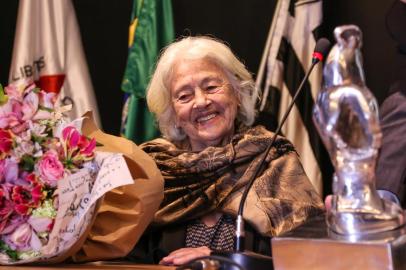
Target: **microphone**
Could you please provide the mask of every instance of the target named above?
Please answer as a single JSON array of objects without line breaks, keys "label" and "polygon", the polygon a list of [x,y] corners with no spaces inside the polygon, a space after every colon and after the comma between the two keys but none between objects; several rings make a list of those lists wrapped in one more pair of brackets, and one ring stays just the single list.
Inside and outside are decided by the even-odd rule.
[{"label": "microphone", "polygon": [[[283,126],[301,91],[304,85],[316,64],[324,60],[330,49],[330,44],[329,40],[325,38],[322,38],[317,41],[312,57],[312,62],[310,67],[298,88],[292,100],[282,118],[269,144],[266,149],[257,169],[253,174],[245,188],[240,201],[238,214],[236,220],[235,245],[235,252],[226,255],[246,268],[259,270],[264,269],[273,269],[272,259],[271,257],[244,251],[245,232],[244,227],[243,212],[248,193],[259,173],[264,166],[265,160]],[[225,256],[225,253],[221,254]]]},{"label": "microphone", "polygon": [[[322,62],[327,55],[330,49],[331,45],[330,41],[328,39],[324,38],[320,38],[316,43],[314,51],[312,55],[312,65],[313,63],[317,64],[318,62]],[[310,71],[310,69],[308,73],[312,72]],[[300,91],[299,88],[298,91]]]},{"label": "microphone", "polygon": [[220,265],[218,261],[207,259],[198,259],[176,268],[176,270],[182,270],[186,269],[197,270],[216,270],[220,269]]}]

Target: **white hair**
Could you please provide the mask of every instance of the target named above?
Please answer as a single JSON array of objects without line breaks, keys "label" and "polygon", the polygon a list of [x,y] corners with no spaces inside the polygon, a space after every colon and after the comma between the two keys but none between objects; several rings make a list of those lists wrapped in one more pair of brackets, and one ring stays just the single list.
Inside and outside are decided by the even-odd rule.
[{"label": "white hair", "polygon": [[199,37],[189,37],[183,38],[171,44],[163,50],[159,59],[154,73],[148,87],[146,98],[149,110],[155,115],[162,135],[172,141],[179,141],[185,138],[186,136],[182,129],[176,127],[175,122],[175,113],[171,101],[171,94],[169,85],[175,63],[181,59],[209,59],[219,65],[225,72],[229,78],[232,86],[239,99],[237,118],[247,126],[251,126],[254,121],[256,113],[252,97],[255,86],[251,75],[244,65],[232,52],[229,47],[220,41],[210,37],[201,36]]}]

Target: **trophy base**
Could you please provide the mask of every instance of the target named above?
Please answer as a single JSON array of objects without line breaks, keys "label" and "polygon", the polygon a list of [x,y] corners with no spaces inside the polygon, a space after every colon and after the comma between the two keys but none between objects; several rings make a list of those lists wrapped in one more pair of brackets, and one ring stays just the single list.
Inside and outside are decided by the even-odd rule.
[{"label": "trophy base", "polygon": [[347,269],[345,270],[358,269],[378,270],[386,269],[391,270],[406,269],[406,230],[405,226],[397,229],[380,233],[359,236],[355,235],[345,236],[336,234],[330,231],[327,226],[325,220],[325,216],[320,216],[311,220],[305,224],[287,233],[272,239],[272,251],[275,270],[282,269],[318,270]]}]

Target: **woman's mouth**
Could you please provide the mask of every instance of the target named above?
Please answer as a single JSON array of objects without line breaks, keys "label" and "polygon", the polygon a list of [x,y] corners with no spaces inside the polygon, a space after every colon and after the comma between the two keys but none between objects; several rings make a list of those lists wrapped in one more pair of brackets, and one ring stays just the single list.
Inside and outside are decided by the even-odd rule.
[{"label": "woman's mouth", "polygon": [[196,119],[196,122],[200,124],[208,121],[214,118],[214,116],[215,118],[217,114],[215,113],[210,114],[205,116],[199,117]]}]

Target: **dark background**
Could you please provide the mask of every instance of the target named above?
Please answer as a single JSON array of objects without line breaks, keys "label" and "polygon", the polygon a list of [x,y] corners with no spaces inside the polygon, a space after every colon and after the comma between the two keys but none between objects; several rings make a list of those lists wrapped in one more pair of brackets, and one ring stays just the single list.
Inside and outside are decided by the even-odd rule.
[{"label": "dark background", "polygon": [[[86,56],[98,103],[104,130],[109,133],[119,134],[119,130],[123,95],[120,90],[120,86],[127,58],[128,29],[132,4],[132,0],[73,0],[79,23]],[[237,55],[243,60],[254,75],[257,71],[274,10],[276,0],[172,0],[176,35],[210,34],[226,41]],[[343,24],[357,24],[363,32],[364,36],[363,56],[367,84],[377,98],[379,103],[383,101],[392,78],[395,49],[395,44],[390,38],[385,28],[385,15],[393,1],[389,0],[372,1],[368,0],[325,0],[324,5],[324,11],[323,35],[332,40],[332,32],[335,26]],[[12,51],[18,4],[18,0],[1,0],[0,8],[0,81],[3,85],[7,83]]]}]

